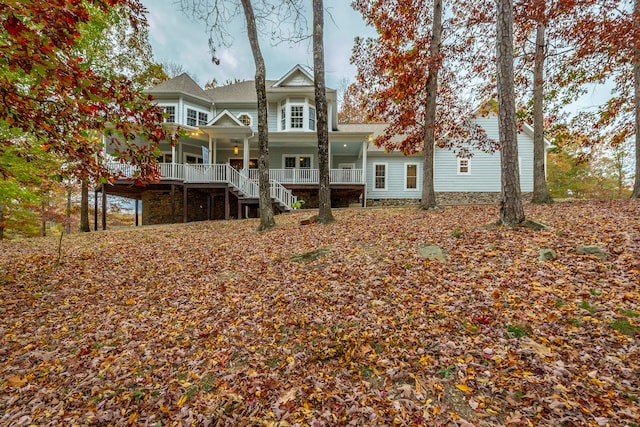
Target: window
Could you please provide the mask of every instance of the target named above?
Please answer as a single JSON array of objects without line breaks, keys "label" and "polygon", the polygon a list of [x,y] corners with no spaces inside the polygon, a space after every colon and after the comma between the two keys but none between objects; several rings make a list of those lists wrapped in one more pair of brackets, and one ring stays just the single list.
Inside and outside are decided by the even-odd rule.
[{"label": "window", "polygon": [[162,111],[163,111],[163,115],[161,119],[162,122],[171,123],[175,123],[175,106],[165,106],[161,107]]},{"label": "window", "polygon": [[374,164],[374,188],[381,190],[386,190],[386,164]]},{"label": "window", "polygon": [[418,165],[414,163],[407,163],[405,169],[405,189],[417,189],[417,173]]},{"label": "window", "polygon": [[287,156],[283,156],[283,160],[284,168],[287,169],[301,168],[302,169],[310,169],[312,166],[312,157],[308,155],[298,155],[294,156],[290,155],[285,155]]},{"label": "window", "polygon": [[290,127],[294,129],[302,129],[304,122],[304,106],[300,105],[291,105],[291,116]]},{"label": "window", "polygon": [[286,128],[286,105],[283,105],[281,109],[281,130],[285,130]]},{"label": "window", "polygon": [[284,161],[284,165],[286,169],[295,168],[296,166],[296,157],[285,157]]},{"label": "window", "polygon": [[309,107],[309,129],[312,130],[316,130],[316,112],[315,108],[311,107]]},{"label": "window", "polygon": [[252,121],[251,116],[247,114],[241,114],[238,118],[241,123],[246,126],[250,126]]},{"label": "window", "polygon": [[198,125],[202,126],[206,126],[208,122],[208,113],[198,112]]},{"label": "window", "polygon": [[159,163],[172,163],[172,154],[170,153],[163,153],[157,157],[158,164]]},{"label": "window", "polygon": [[203,160],[202,157],[198,156],[190,155],[185,155],[185,163],[188,164],[203,164]]},{"label": "window", "polygon": [[458,175],[470,175],[470,159],[465,159],[459,158],[457,159],[458,169]]},{"label": "window", "polygon": [[302,168],[311,168],[311,157],[305,156],[301,156],[303,157],[299,157],[299,167]]},{"label": "window", "polygon": [[187,125],[192,126],[197,126],[197,113],[195,110],[191,109],[187,109]]}]

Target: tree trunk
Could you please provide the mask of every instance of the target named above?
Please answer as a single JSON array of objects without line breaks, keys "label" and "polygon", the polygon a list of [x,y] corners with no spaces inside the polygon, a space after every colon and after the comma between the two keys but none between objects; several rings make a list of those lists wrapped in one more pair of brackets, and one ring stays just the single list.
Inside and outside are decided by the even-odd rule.
[{"label": "tree trunk", "polygon": [[70,234],[71,232],[71,188],[68,188],[67,193],[66,217],[65,230],[66,234]]},{"label": "tree trunk", "polygon": [[81,196],[80,227],[81,232],[90,232],[89,218],[88,195],[88,184],[86,180],[82,180],[81,187]]},{"label": "tree trunk", "polygon": [[543,204],[552,203],[552,199],[548,190],[546,179],[545,166],[544,116],[544,78],[545,48],[545,24],[542,22],[538,22],[536,34],[536,44],[534,68],[533,101],[534,148],[534,156],[533,177],[534,183],[532,199],[532,203]]},{"label": "tree trunk", "polygon": [[258,165],[259,169],[259,200],[260,222],[258,230],[262,231],[270,229],[275,226],[275,222],[270,190],[269,165],[268,134],[268,123],[266,89],[266,71],[264,61],[259,44],[254,11],[250,0],[241,0],[247,25],[247,32],[256,68],[255,75],[255,80],[258,108],[258,129],[259,151]]},{"label": "tree trunk", "polygon": [[633,54],[634,91],[635,121],[635,176],[634,185],[631,198],[640,199],[640,40],[637,38],[640,38],[640,0],[635,0],[634,7],[634,27],[636,36]]},{"label": "tree trunk", "polygon": [[426,210],[436,208],[437,204],[434,187],[435,122],[437,103],[438,79],[438,74],[441,62],[440,57],[440,49],[442,33],[442,0],[435,0],[432,27],[432,38],[430,46],[430,54],[426,87],[424,154],[422,193],[420,208]]},{"label": "tree trunk", "polygon": [[1,202],[0,204],[0,240],[3,240],[4,236],[5,225],[4,214],[4,206]]},{"label": "tree trunk", "polygon": [[334,221],[331,208],[331,195],[329,165],[329,150],[328,123],[325,79],[323,34],[324,24],[323,13],[324,15],[323,0],[313,0],[313,42],[314,76],[315,99],[316,113],[316,125],[318,144],[319,182],[319,207],[318,222],[325,224],[330,223]]},{"label": "tree trunk", "polygon": [[496,52],[499,132],[501,163],[501,175],[502,187],[500,217],[500,224],[507,226],[514,226],[523,221],[525,217],[521,198],[518,157],[517,134],[517,126],[515,114],[514,74],[513,69],[513,9],[512,0],[496,0],[497,10],[497,31]]},{"label": "tree trunk", "polygon": [[42,183],[41,185],[41,235],[42,237],[46,237],[46,225],[45,214],[46,210],[45,193],[44,185]]}]

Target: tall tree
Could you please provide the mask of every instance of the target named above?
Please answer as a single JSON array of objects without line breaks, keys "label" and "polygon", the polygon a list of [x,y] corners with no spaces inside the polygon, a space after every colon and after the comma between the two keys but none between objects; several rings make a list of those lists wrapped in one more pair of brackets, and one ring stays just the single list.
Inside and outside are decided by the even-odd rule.
[{"label": "tall tree", "polygon": [[517,133],[517,127],[515,111],[515,99],[513,61],[513,5],[512,0],[496,0],[496,30],[497,36],[496,45],[498,111],[501,164],[501,179],[502,183],[500,217],[500,223],[506,226],[514,226],[524,221],[525,216],[521,198],[518,158]]},{"label": "tall tree", "polygon": [[[422,208],[430,209],[436,206],[433,164],[435,143],[442,148],[454,149],[461,156],[469,156],[473,146],[490,152],[495,146],[481,129],[470,120],[475,106],[461,99],[467,66],[458,60],[473,40],[463,32],[462,19],[451,12],[445,26],[442,22],[443,10],[441,0],[427,2],[415,0],[356,0],[351,4],[378,33],[377,39],[356,39],[351,61],[358,67],[357,84],[369,120],[383,119],[389,123],[383,134],[374,143],[390,150],[400,150],[406,155],[420,153],[424,154]],[[396,135],[403,135],[403,139],[398,142]]]},{"label": "tall tree", "polygon": [[634,185],[631,197],[636,199],[640,199],[640,0],[635,0],[634,4],[633,21],[633,70],[634,92],[634,99],[635,121],[634,127],[635,133],[635,178]]},{"label": "tall tree", "polygon": [[[259,42],[258,27],[270,25],[268,32],[272,37],[281,40],[286,39],[292,41],[302,37],[300,30],[303,26],[301,15],[303,0],[262,0],[258,2],[259,9],[255,9],[251,0],[239,0],[244,19],[256,69],[255,78],[258,108],[259,172],[259,201],[260,221],[259,230],[267,230],[275,227],[275,222],[270,192],[267,109],[266,88],[266,69]],[[220,46],[229,46],[229,40],[233,38],[228,28],[238,14],[238,0],[213,0],[206,2],[195,0],[180,0],[179,4],[183,13],[204,21],[210,34],[209,43],[213,62],[219,64],[221,59],[217,57],[216,49]],[[287,33],[287,29],[293,30]]]},{"label": "tall tree", "polygon": [[255,83],[257,96],[258,110],[258,129],[259,151],[258,165],[259,167],[259,199],[260,221],[259,230],[263,231],[275,227],[275,222],[270,192],[269,163],[268,138],[268,119],[266,89],[266,68],[259,44],[258,36],[255,17],[252,5],[250,0],[241,0],[246,22],[248,35],[255,64],[256,69],[255,74]]},{"label": "tall tree", "polygon": [[329,166],[329,146],[328,123],[325,79],[324,60],[324,42],[323,38],[324,28],[324,15],[323,0],[313,0],[313,49],[314,71],[314,86],[317,121],[316,127],[318,144],[319,178],[319,209],[318,222],[325,224],[335,221],[331,210],[331,196]]}]

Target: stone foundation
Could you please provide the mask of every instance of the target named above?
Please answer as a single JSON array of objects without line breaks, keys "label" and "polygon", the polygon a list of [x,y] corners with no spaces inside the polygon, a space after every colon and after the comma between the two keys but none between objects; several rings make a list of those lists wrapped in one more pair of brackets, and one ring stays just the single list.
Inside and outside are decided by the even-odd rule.
[{"label": "stone foundation", "polygon": [[[336,208],[345,208],[357,204],[361,207],[361,196],[364,190],[360,189],[348,189],[340,188],[331,190],[331,207]],[[294,188],[290,191],[300,200],[306,201],[303,207],[306,209],[319,208],[319,191],[317,188],[309,189],[308,188],[298,189]]]},{"label": "stone foundation", "polygon": [[[500,204],[500,193],[492,192],[440,192],[436,194],[437,204],[442,206],[453,205],[493,204]],[[420,199],[367,199],[367,207],[390,206],[403,207],[401,206],[415,207],[419,206]],[[523,193],[522,198],[524,202],[530,202],[532,195],[531,193]]]},{"label": "stone foundation", "polygon": [[[187,208],[187,221],[202,221],[210,219],[224,219],[225,215],[224,193],[213,191],[206,191],[192,188],[188,189]],[[142,225],[163,224],[168,224],[172,222],[171,207],[171,192],[167,190],[159,191],[152,190],[146,191],[142,194]],[[174,199],[175,212],[174,223],[182,223],[184,218],[183,213],[183,193],[184,187],[176,187]],[[237,200],[233,194],[230,194],[230,200],[231,206],[236,206]],[[237,207],[230,210],[231,216],[237,216]],[[209,213],[212,218],[207,218]]]}]

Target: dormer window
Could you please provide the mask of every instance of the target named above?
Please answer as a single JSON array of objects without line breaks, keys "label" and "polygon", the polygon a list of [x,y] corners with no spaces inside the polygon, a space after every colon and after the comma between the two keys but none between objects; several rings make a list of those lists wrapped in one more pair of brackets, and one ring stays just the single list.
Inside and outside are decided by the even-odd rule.
[{"label": "dormer window", "polygon": [[280,113],[279,131],[315,131],[316,127],[316,111],[313,105],[313,100],[306,98],[288,98],[280,102],[279,109]]}]

